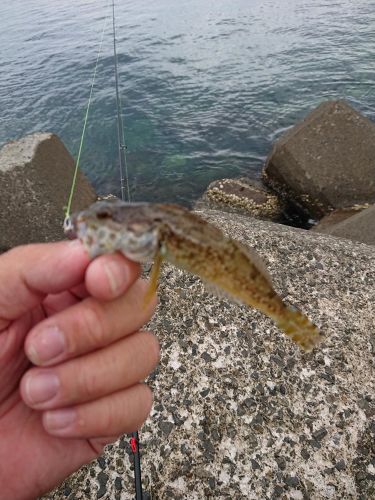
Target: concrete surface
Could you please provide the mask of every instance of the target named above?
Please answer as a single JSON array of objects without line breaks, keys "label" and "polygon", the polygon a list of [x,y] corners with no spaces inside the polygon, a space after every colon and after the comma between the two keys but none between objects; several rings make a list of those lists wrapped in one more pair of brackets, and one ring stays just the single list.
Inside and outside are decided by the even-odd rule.
[{"label": "concrete surface", "polygon": [[[156,397],[152,413],[141,431],[143,481],[146,498],[159,499],[354,499],[366,500],[375,497],[375,248],[365,245],[232,214],[207,211],[204,215],[230,235],[256,248],[266,262],[278,291],[290,303],[300,308],[320,327],[326,339],[319,349],[305,356],[262,314],[210,295],[197,278],[168,266],[164,268],[159,292],[160,304],[150,326],[157,334],[161,343],[161,363],[149,381]],[[134,499],[133,476],[128,457],[130,451],[127,439],[123,439],[108,447],[100,459],[81,469],[45,499]]]},{"label": "concrete surface", "polygon": [[[75,162],[71,155],[57,136],[50,133],[36,133],[6,144],[0,151],[0,252],[17,245],[34,242],[54,241],[64,239],[62,228],[64,217],[64,207],[67,203],[73,177]],[[83,174],[79,172],[77,180],[77,195],[73,200],[73,210],[83,208],[95,201],[96,195],[92,187]]]},{"label": "concrete surface", "polygon": [[375,124],[355,110],[343,101],[329,101],[323,103],[310,113],[304,120],[293,127],[278,140],[267,160],[263,173],[265,183],[280,194],[291,206],[292,210],[300,211],[307,217],[319,219],[333,209],[350,207],[357,204],[375,203]]},{"label": "concrete surface", "polygon": [[359,213],[361,209],[350,208],[346,209],[336,209],[326,215],[310,228],[310,231],[316,231],[318,232],[329,233],[329,229],[339,223]]},{"label": "concrete surface", "polygon": [[317,227],[316,230],[317,231],[339,237],[361,242],[370,245],[375,245],[375,205],[335,224],[324,227]]}]

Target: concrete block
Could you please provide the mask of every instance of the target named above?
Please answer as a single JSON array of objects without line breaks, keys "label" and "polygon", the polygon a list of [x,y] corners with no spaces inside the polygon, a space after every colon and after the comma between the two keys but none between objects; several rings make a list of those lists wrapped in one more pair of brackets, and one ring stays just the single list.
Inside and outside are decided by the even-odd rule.
[{"label": "concrete block", "polygon": [[358,214],[360,210],[353,208],[346,209],[336,209],[326,215],[310,228],[310,231],[314,231],[318,232],[329,233],[329,228],[345,220],[354,215]]},{"label": "concrete block", "polygon": [[375,205],[374,205],[336,224],[316,228],[316,231],[331,235],[356,241],[368,244],[369,245],[375,245]]},{"label": "concrete block", "polygon": [[268,157],[263,173],[264,182],[278,192],[295,209],[299,210],[307,217],[319,219],[333,209],[350,207],[358,204],[375,203],[375,124],[363,116],[344,101],[330,101],[322,104],[309,114],[303,121],[292,128],[275,143],[272,153]]},{"label": "concrete block", "polygon": [[283,220],[283,204],[275,194],[270,192],[261,184],[246,178],[239,178],[237,179],[223,179],[217,180],[211,183],[202,197],[196,205],[197,210],[206,206],[206,207],[219,209],[231,212],[246,214],[258,218],[266,220],[277,221]]},{"label": "concrete block", "polygon": [[[150,325],[161,343],[161,363],[149,380],[156,399],[150,417],[140,431],[143,482],[145,498],[198,499],[272,499],[366,499],[375,498],[373,458],[375,449],[375,371],[374,367],[375,263],[375,248],[346,240],[250,218],[242,215],[206,211],[202,214],[229,235],[256,249],[265,260],[276,288],[288,302],[301,309],[321,328],[326,339],[313,353],[303,354],[262,313],[210,295],[200,280],[169,265],[163,267],[159,290],[159,307]],[[129,438],[125,436],[107,448],[100,459],[83,468],[44,499],[59,500],[67,495],[77,498],[96,498],[103,473],[109,478],[101,489],[102,498],[134,499],[134,480]]]},{"label": "concrete block", "polygon": [[[18,245],[35,242],[44,242],[64,239],[62,227],[64,216],[64,208],[67,204],[75,166],[75,161],[58,137],[50,133],[36,133],[16,141],[5,144],[0,151],[0,252]],[[95,201],[96,197],[95,191],[84,175],[79,172],[73,206],[73,210],[81,209]]]}]

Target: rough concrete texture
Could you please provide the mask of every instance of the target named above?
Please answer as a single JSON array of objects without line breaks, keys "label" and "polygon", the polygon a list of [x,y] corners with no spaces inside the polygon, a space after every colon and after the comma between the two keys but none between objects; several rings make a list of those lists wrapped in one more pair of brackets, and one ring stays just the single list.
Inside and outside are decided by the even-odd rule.
[{"label": "rough concrete texture", "polygon": [[[141,430],[142,458],[145,498],[202,499],[366,499],[375,498],[375,374],[374,365],[375,343],[374,331],[375,299],[375,249],[369,246],[231,214],[208,211],[204,215],[230,235],[257,249],[267,263],[277,289],[286,301],[302,309],[319,325],[327,338],[320,348],[309,354],[303,354],[261,313],[214,297],[208,293],[198,279],[169,266],[164,268],[159,294],[160,304],[151,326],[161,341],[161,363],[149,381],[156,395],[152,414]],[[70,498],[134,499],[133,475],[128,457],[129,447],[126,439],[107,448],[103,456],[74,475],[45,499]]]},{"label": "rough concrete texture", "polygon": [[318,227],[314,230],[321,232],[348,239],[361,242],[370,245],[375,245],[375,205],[362,211],[333,225],[330,225],[326,227]]},{"label": "rough concrete texture", "polygon": [[310,231],[314,231],[326,233],[329,233],[329,229],[339,223],[359,213],[363,208],[355,208],[351,207],[353,208],[339,209],[334,210],[326,215],[310,228]]},{"label": "rough concrete texture", "polygon": [[[74,173],[75,163],[73,158],[58,137],[50,133],[36,133],[6,144],[0,151],[0,251],[4,251],[14,246],[25,243],[60,240],[64,238],[62,227],[64,216],[63,208],[67,203]],[[80,171],[77,180],[77,192],[80,196],[73,199],[73,210],[81,209],[96,200],[96,194],[88,181]]]},{"label": "rough concrete texture", "polygon": [[278,222],[283,219],[283,206],[279,199],[276,195],[271,193],[259,183],[246,178],[240,178],[236,179],[222,179],[212,182],[196,206],[198,209],[205,207],[250,215],[254,217]]},{"label": "rough concrete texture", "polygon": [[277,141],[266,163],[263,174],[264,182],[282,195],[292,206],[309,217],[319,219],[333,209],[347,207],[357,204],[375,203],[375,124],[363,116],[343,101],[330,101],[322,104],[309,114],[303,121],[292,128]]}]

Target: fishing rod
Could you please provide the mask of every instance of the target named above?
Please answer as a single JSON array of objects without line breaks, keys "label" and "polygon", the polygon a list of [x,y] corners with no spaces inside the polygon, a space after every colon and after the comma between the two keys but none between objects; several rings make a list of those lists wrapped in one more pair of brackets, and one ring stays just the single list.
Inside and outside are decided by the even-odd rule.
[{"label": "fishing rod", "polygon": [[[126,149],[121,107],[121,103],[119,89],[119,83],[117,57],[116,38],[115,5],[115,1],[112,0],[112,14],[113,36],[114,65],[115,75],[116,104],[117,112],[117,128],[118,150],[120,177],[121,195],[122,200],[125,201],[125,176],[126,178],[127,191],[128,197],[128,201],[130,201],[130,194],[126,158]],[[135,500],[143,500],[142,484],[141,477],[141,468],[139,444],[139,434],[137,430],[131,434],[130,444],[133,455],[135,488]]]},{"label": "fishing rod", "polygon": [[117,119],[117,129],[118,149],[119,169],[120,177],[121,197],[124,202],[125,200],[125,177],[126,179],[126,183],[128,198],[130,202],[129,182],[127,169],[125,140],[120,97],[119,88],[118,63],[117,59],[116,36],[115,7],[115,1],[112,0],[112,14],[113,36],[114,65],[116,97]]},{"label": "fishing rod", "polygon": [[133,454],[134,472],[135,485],[136,497],[135,495],[136,500],[143,500],[142,484],[141,479],[141,465],[140,458],[139,439],[139,435],[138,431],[131,433],[130,445]]},{"label": "fishing rod", "polygon": [[[117,57],[116,40],[115,5],[114,0],[112,0],[113,47],[114,53],[115,79],[117,116],[117,130],[121,191],[121,197],[124,202],[125,198],[125,180],[126,184],[128,201],[130,201],[130,194],[126,156],[126,149],[121,107],[121,102],[119,90],[119,83]],[[96,59],[94,74],[92,79],[89,97],[81,136],[80,145],[70,192],[67,205],[65,208],[65,217],[64,226],[69,218],[72,201],[76,185],[77,178],[80,160],[88,119],[97,72],[100,57],[107,23],[108,15],[105,19],[102,31],[100,44]],[[130,444],[133,455],[136,500],[143,500],[141,476],[141,467],[139,445],[139,434],[137,430],[131,434]],[[109,0],[108,1],[107,6],[109,6]]]}]

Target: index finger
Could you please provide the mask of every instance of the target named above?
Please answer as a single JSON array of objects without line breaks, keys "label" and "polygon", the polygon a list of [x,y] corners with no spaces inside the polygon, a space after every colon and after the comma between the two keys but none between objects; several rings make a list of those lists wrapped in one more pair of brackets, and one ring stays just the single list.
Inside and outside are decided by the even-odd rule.
[{"label": "index finger", "polygon": [[0,256],[0,330],[4,329],[9,323],[28,311],[32,309],[42,302],[46,295],[58,293],[78,285],[83,282],[86,269],[90,261],[84,249],[78,240],[66,242],[34,244],[17,247]]}]

